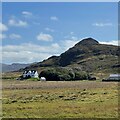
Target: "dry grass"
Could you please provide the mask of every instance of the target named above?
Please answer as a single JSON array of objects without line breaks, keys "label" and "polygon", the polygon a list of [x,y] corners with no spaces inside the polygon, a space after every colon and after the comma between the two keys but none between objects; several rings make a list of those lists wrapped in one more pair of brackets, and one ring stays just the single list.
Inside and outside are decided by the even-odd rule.
[{"label": "dry grass", "polygon": [[117,88],[118,83],[112,82],[107,82],[91,81],[80,81],[82,82],[78,81],[58,81],[60,82],[56,81],[48,81],[44,82],[38,81],[29,81],[25,80],[27,81],[23,80],[25,81],[9,80],[3,80],[3,84],[2,82],[3,86],[2,85],[3,89],[47,89],[62,88],[72,88],[87,89],[102,88],[108,88],[112,86],[116,86]]},{"label": "dry grass", "polygon": [[101,82],[85,81],[59,82],[53,82],[27,81],[5,80],[3,80],[3,117],[6,118],[113,118],[118,117],[118,83],[110,82]]}]

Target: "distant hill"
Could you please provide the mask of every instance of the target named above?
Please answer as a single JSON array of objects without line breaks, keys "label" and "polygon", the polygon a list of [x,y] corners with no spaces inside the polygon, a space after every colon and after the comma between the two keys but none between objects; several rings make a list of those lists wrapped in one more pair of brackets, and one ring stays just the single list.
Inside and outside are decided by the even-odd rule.
[{"label": "distant hill", "polygon": [[[22,68],[24,68],[30,65],[31,64],[25,64],[15,63],[8,65],[9,64],[4,64],[0,63],[0,68],[2,68],[2,72],[5,72],[16,71]],[[0,72],[1,72],[1,71],[0,70]]]},{"label": "distant hill", "polygon": [[78,67],[83,70],[89,72],[105,71],[106,72],[117,72],[117,71],[120,66],[118,62],[118,57],[120,54],[118,46],[110,45],[101,44],[96,40],[92,38],[86,38],[88,39],[84,39],[79,42],[73,47],[69,49],[63,53],[59,56],[53,56],[47,59],[37,63],[29,66],[24,69],[20,69],[22,70],[31,69],[41,69],[47,67]]}]

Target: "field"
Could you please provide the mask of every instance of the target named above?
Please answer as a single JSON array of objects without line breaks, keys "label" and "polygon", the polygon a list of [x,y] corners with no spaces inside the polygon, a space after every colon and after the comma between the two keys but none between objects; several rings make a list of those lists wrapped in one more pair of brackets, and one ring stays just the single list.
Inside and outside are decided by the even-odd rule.
[{"label": "field", "polygon": [[80,81],[64,82],[66,81],[60,82],[52,82],[45,81],[47,82],[35,81],[21,81],[5,79],[2,84],[3,84],[3,94],[2,98],[3,112],[3,118],[118,118],[118,83],[112,82],[87,81]]}]

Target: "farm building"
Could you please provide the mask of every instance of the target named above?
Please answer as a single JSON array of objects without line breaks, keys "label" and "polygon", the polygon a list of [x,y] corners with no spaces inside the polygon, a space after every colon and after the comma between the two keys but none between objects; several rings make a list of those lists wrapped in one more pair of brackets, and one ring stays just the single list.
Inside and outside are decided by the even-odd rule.
[{"label": "farm building", "polygon": [[28,71],[24,71],[23,76],[22,74],[23,78],[38,78],[38,72],[35,70],[26,70]]},{"label": "farm building", "polygon": [[40,77],[41,82],[42,81],[46,81],[46,78],[44,77]]},{"label": "farm building", "polygon": [[120,74],[110,74],[110,76],[105,80],[102,81],[120,81]]},{"label": "farm building", "polygon": [[120,80],[120,74],[110,74],[109,78],[107,79],[112,80]]}]

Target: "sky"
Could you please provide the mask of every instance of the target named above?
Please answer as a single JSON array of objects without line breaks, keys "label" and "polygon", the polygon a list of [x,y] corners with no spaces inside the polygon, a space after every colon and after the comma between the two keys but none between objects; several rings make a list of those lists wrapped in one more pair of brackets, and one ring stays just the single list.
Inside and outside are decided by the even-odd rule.
[{"label": "sky", "polygon": [[119,0],[56,0],[58,1],[54,0],[0,0],[3,2],[119,2]]},{"label": "sky", "polygon": [[0,23],[0,31],[2,32],[0,35],[0,40],[2,40],[2,62],[7,64],[16,63],[26,63],[39,62],[53,55],[59,55],[73,46],[84,38],[91,37],[97,40],[103,44],[108,44],[117,45],[118,41],[118,24],[117,26],[118,20],[118,3],[116,2],[112,3],[108,2],[99,3],[95,2],[63,3],[45,2],[47,3],[41,2],[21,2],[17,3],[13,2],[3,2],[2,5],[2,23]]}]

